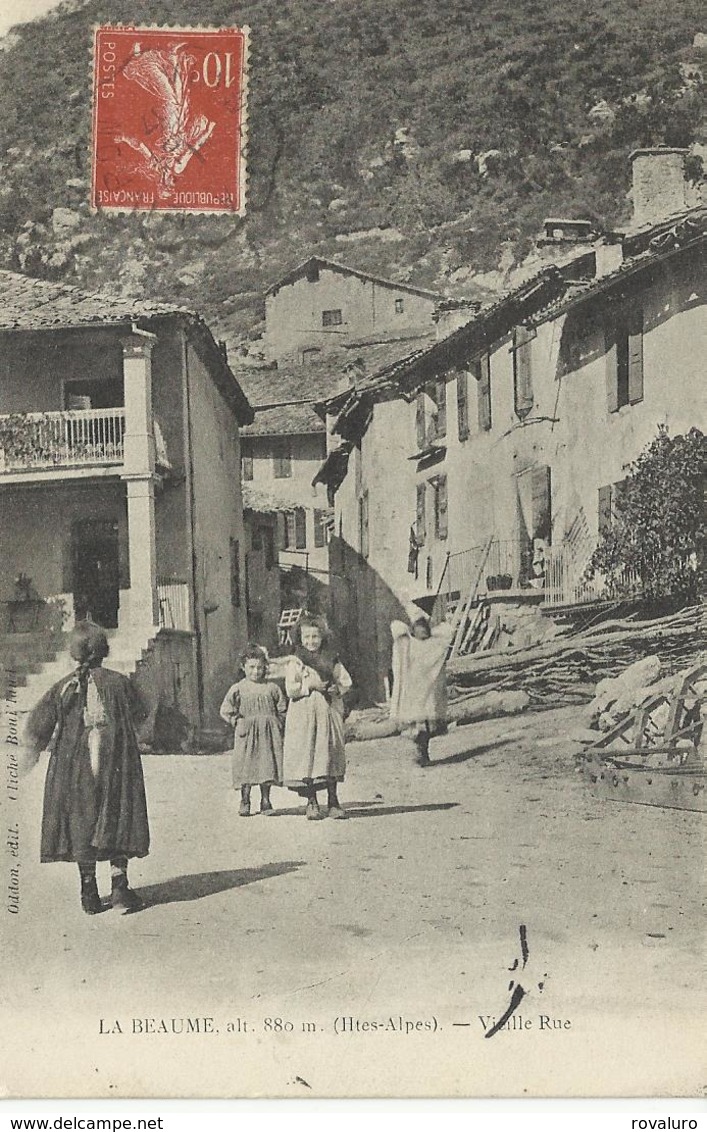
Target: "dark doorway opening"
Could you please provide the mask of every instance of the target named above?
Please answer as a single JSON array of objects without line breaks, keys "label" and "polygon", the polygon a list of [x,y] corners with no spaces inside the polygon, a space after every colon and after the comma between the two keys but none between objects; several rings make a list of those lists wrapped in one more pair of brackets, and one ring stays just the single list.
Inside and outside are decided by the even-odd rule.
[{"label": "dark doorway opening", "polygon": [[118,624],[119,592],[119,571],[118,526],[116,522],[103,520],[82,520],[75,524],[73,530],[73,594],[76,621],[89,618],[105,628],[116,628]]}]

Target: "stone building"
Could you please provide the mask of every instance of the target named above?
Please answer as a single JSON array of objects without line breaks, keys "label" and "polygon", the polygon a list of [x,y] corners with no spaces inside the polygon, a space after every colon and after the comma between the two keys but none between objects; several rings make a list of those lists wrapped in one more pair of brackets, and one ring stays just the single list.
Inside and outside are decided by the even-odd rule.
[{"label": "stone building", "polygon": [[253,420],[253,411],[207,326],[196,314],[158,304],[82,293],[72,288],[0,271],[0,574],[3,668],[21,663],[28,673],[44,662],[22,693],[28,702],[72,667],[59,632],[78,618],[90,616],[111,631],[111,664],[126,671],[135,671],[153,700],[154,715],[179,709],[187,729],[212,724],[246,632],[239,429]]},{"label": "stone building", "polygon": [[[598,588],[584,583],[584,572],[602,525],[611,520],[612,497],[631,464],[664,424],[672,434],[707,425],[704,378],[705,301],[704,284],[705,210],[686,208],[689,199],[674,175],[675,152],[661,150],[634,158],[642,176],[633,184],[637,220],[625,234],[583,245],[574,261],[560,268],[548,266],[530,280],[474,314],[442,340],[383,369],[326,404],[330,451],[318,476],[335,502],[335,536],[330,547],[335,619],[352,648],[352,662],[369,698],[380,698],[389,661],[389,622],[410,599],[430,610],[437,597],[452,602],[475,586],[477,594],[540,605],[548,612],[601,597]],[[646,185],[664,215],[647,221]],[[656,161],[649,178],[645,175],[644,160]],[[657,190],[663,168],[667,183]]]}]

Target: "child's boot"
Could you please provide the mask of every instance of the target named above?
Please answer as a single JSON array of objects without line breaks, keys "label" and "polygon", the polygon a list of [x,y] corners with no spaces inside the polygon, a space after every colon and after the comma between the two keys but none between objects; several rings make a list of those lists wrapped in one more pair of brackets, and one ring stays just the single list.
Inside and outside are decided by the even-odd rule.
[{"label": "child's boot", "polygon": [[129,887],[127,875],[127,859],[123,858],[111,860],[111,902],[113,909],[122,914],[132,913],[142,909],[144,905],[139,896]]},{"label": "child's boot", "polygon": [[84,912],[89,915],[94,915],[102,912],[103,906],[99,895],[97,886],[95,865],[90,865],[79,864],[81,888],[81,904]]},{"label": "child's boot", "polygon": [[319,820],[322,816],[315,790],[308,790],[307,797],[306,818],[309,820]]},{"label": "child's boot", "polygon": [[241,800],[239,810],[239,815],[242,817],[249,817],[251,813],[250,803],[251,797],[251,787],[248,783],[241,786]]},{"label": "child's boot", "polygon": [[415,745],[417,749],[417,764],[421,766],[430,766],[429,750],[430,736],[426,731],[418,733],[415,738]]},{"label": "child's boot", "polygon": [[275,813],[270,798],[270,784],[262,784],[260,787],[261,798],[260,807],[260,813],[269,816]]},{"label": "child's boot", "polygon": [[335,780],[330,780],[327,785],[328,801],[328,817],[336,819],[346,819],[348,815],[344,809],[340,805],[337,794],[337,785]]}]

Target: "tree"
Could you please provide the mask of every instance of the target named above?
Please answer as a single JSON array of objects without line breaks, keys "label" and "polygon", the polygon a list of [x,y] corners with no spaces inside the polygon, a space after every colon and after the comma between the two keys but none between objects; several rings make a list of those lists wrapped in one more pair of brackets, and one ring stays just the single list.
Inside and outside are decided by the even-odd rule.
[{"label": "tree", "polygon": [[707,461],[707,439],[699,429],[693,428],[685,435],[670,436],[665,426],[660,426],[657,436],[638,458],[618,491],[611,524],[604,529],[589,565],[589,577],[599,572],[605,577],[609,591],[618,595],[633,590],[638,579],[643,596],[649,599],[676,597],[694,600],[699,590],[703,564],[705,531],[704,498]]}]

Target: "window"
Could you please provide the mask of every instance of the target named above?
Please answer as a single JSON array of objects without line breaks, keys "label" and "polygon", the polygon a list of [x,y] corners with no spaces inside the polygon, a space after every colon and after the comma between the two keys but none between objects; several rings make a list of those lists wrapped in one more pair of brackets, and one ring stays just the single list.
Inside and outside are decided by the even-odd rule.
[{"label": "window", "polygon": [[315,263],[308,265],[306,272],[306,278],[309,283],[315,283],[319,281],[319,265]]},{"label": "window", "polygon": [[395,314],[400,314],[404,313],[404,299],[401,297],[396,297],[394,303]]},{"label": "window", "polygon": [[416,516],[415,533],[418,546],[422,546],[426,538],[426,484],[418,484],[416,490]]},{"label": "window", "polygon": [[643,400],[644,392],[643,369],[643,310],[636,306],[624,309],[618,313],[606,336],[606,356],[607,402],[609,412],[614,412],[627,405],[637,403]]},{"label": "window", "polygon": [[243,481],[252,481],[254,477],[253,462],[253,458],[252,451],[243,446],[241,450],[241,473]]},{"label": "window", "polygon": [[598,488],[598,532],[601,537],[610,530],[612,523],[612,509],[613,485],[606,485]]},{"label": "window", "polygon": [[533,395],[531,362],[532,354],[532,342],[535,335],[534,331],[524,326],[519,326],[514,330],[512,351],[513,356],[514,390],[514,405],[516,416],[520,419],[524,419],[529,413],[533,406]]},{"label": "window", "polygon": [[474,363],[473,372],[477,382],[478,425],[481,431],[489,431],[492,426],[492,411],[490,369],[490,358],[489,354],[484,354]]},{"label": "window", "polygon": [[322,325],[324,328],[342,325],[343,321],[341,309],[322,310]]},{"label": "window", "polygon": [[329,519],[329,514],[326,510],[314,509],[314,546],[318,548],[326,546],[328,541]]},{"label": "window", "polygon": [[610,530],[616,518],[617,511],[620,507],[621,494],[625,487],[625,480],[603,486],[598,489],[598,531],[600,536]]},{"label": "window", "polygon": [[306,549],[306,511],[302,508],[296,508],[292,512],[288,512],[285,517],[284,540],[284,549],[291,550],[298,549]]},{"label": "window", "polygon": [[437,440],[446,436],[447,427],[446,412],[446,382],[443,378],[418,391],[416,402],[416,440],[418,451],[423,451]]},{"label": "window", "polygon": [[283,438],[276,442],[273,452],[273,466],[275,478],[288,478],[292,476],[291,453],[290,444],[288,440]]},{"label": "window", "polygon": [[434,408],[433,409],[434,432],[435,438],[441,438],[446,436],[447,427],[446,416],[446,381],[442,379],[436,382],[433,391]]},{"label": "window", "polygon": [[307,347],[302,349],[301,354],[301,365],[311,365],[316,361],[321,353],[320,349],[316,347]]},{"label": "window", "polygon": [[124,383],[122,378],[106,378],[82,381],[78,380],[66,380],[63,385],[64,408],[68,410],[82,410],[120,407],[124,405]]},{"label": "window", "polygon": [[467,371],[460,371],[457,375],[457,406],[458,436],[460,441],[467,439],[470,433],[469,422],[468,387],[468,375]]},{"label": "window", "polygon": [[436,538],[441,539],[446,539],[448,535],[448,509],[447,476],[440,476],[431,481],[434,495],[434,525]]},{"label": "window", "polygon": [[241,575],[240,552],[240,541],[231,537],[230,542],[230,574],[231,604],[235,607],[240,607],[241,603]]},{"label": "window", "polygon": [[367,558],[369,553],[369,492],[365,490],[359,499],[359,541],[360,553],[363,558]]},{"label": "window", "polygon": [[531,534],[533,538],[542,539],[549,543],[551,539],[552,530],[551,471],[550,466],[541,465],[532,469],[531,476],[532,507]]}]

